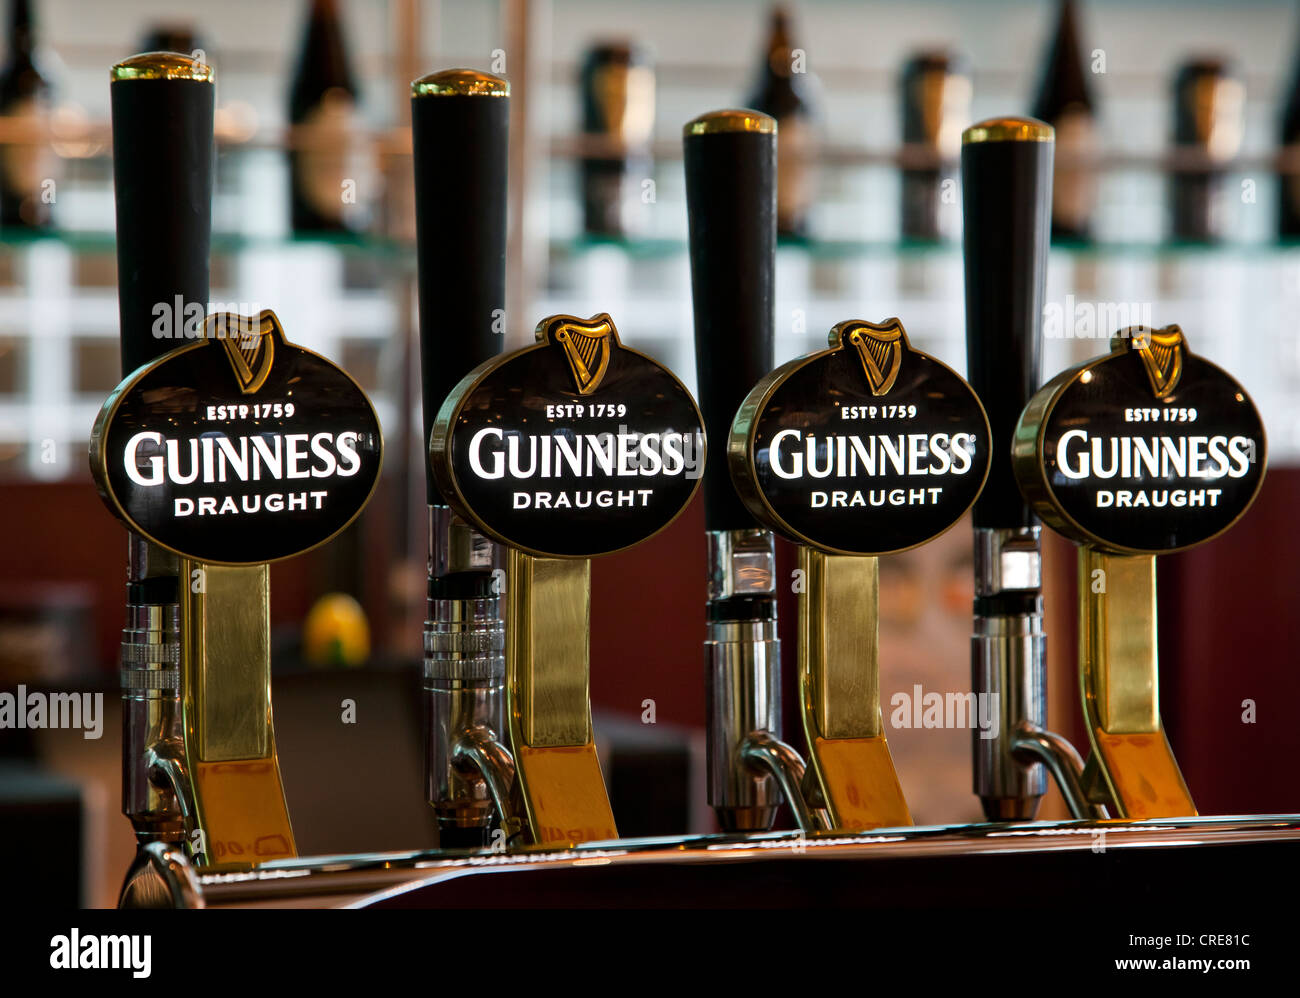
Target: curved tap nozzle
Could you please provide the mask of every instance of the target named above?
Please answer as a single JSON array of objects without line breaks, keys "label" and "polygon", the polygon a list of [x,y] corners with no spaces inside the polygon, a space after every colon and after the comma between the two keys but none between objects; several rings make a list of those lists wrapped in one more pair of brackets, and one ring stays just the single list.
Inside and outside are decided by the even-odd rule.
[{"label": "curved tap nozzle", "polygon": [[171,795],[183,823],[186,847],[193,862],[199,865],[205,865],[207,860],[201,837],[195,837],[194,833],[199,826],[195,804],[194,791],[185,759],[185,746],[179,739],[167,739],[149,747],[145,754],[145,767],[150,783],[159,790]]},{"label": "curved tap nozzle", "polygon": [[479,776],[486,785],[500,821],[506,844],[511,844],[523,834],[525,821],[515,782],[515,762],[509,750],[489,727],[479,726],[462,731],[451,745],[451,761],[460,772]]},{"label": "curved tap nozzle", "polygon": [[825,809],[816,805],[806,793],[806,766],[800,754],[785,742],[766,731],[755,731],[744,737],[739,748],[739,757],[749,768],[769,774],[775,779],[796,820],[800,831],[806,833],[831,828],[831,823]]},{"label": "curved tap nozzle", "polygon": [[197,909],[206,907],[194,866],[181,850],[160,841],[141,845],[128,873],[118,901],[118,908],[158,908]]},{"label": "curved tap nozzle", "polygon": [[1090,802],[1084,783],[1084,763],[1078,751],[1063,737],[1042,729],[1027,721],[1021,721],[1011,737],[1011,751],[1017,761],[1025,765],[1044,763],[1052,775],[1073,818],[1080,820],[1106,820],[1109,816],[1104,806]]}]

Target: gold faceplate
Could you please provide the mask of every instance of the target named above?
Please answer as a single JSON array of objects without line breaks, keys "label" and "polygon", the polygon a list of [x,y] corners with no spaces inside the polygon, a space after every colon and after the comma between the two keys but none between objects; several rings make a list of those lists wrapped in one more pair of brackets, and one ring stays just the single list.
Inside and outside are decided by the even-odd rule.
[{"label": "gold faceplate", "polygon": [[506,602],[507,697],[516,772],[533,843],[555,845],[618,837],[592,738],[589,691],[590,561],[585,559],[538,558],[509,548]]},{"label": "gold faceplate", "polygon": [[589,711],[589,644],[590,562],[585,559],[534,558],[511,549],[507,582],[507,655],[515,668],[516,705],[523,742],[534,747],[583,745],[593,739]]},{"label": "gold faceplate", "polygon": [[1102,800],[1117,818],[1191,817],[1197,813],[1161,724],[1158,697],[1157,618],[1155,555],[1115,555],[1084,544],[1078,554],[1078,587],[1080,606],[1080,678],[1085,713]]},{"label": "gold faceplate", "polygon": [[241,567],[214,565],[181,558],[181,618],[186,760],[194,779],[196,817],[203,834],[202,846],[208,864],[251,863],[296,855],[275,752],[270,693],[269,569],[265,564]]},{"label": "gold faceplate", "polygon": [[812,764],[835,829],[848,830],[911,825],[912,821],[887,745],[880,710],[878,632],[878,559],[874,557],[829,555],[803,545],[798,551],[805,588],[799,599],[799,659],[802,715]]}]

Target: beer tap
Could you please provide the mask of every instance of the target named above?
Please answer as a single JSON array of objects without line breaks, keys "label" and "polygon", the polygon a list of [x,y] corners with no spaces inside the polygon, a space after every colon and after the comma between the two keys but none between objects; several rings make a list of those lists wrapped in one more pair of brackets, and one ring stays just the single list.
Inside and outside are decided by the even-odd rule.
[{"label": "beer tap", "polygon": [[608,313],[585,319],[564,315],[547,317],[536,328],[536,343],[483,363],[464,377],[443,403],[430,435],[430,458],[437,486],[456,514],[472,528],[506,547],[505,678],[509,745],[520,815],[530,844],[568,845],[618,836],[595,748],[589,697],[590,558],[638,544],[675,520],[697,491],[704,460],[704,435],[699,411],[687,390],[670,372],[645,355],[623,345]]},{"label": "beer tap", "polygon": [[[469,70],[447,70],[413,81],[411,103],[415,183],[424,440],[426,448],[440,405],[462,376],[501,350],[504,340],[506,204],[509,86],[504,79]],[[423,681],[427,799],[437,815],[440,847],[482,847],[494,822],[510,840],[521,832],[521,816],[514,798],[514,761],[506,745],[504,595],[506,567],[501,547],[452,513],[426,461],[429,514],[429,574]]]},{"label": "beer tap", "polygon": [[[214,155],[213,130],[215,91],[213,68],[178,55],[153,53],[137,55],[112,68],[111,87],[122,378],[166,352],[175,341],[150,335],[160,302],[174,321],[184,319],[184,305],[194,303],[206,311]],[[194,793],[185,759],[182,713],[180,605],[182,588],[181,558],[133,532],[128,539],[127,619],[121,653],[123,712],[123,813],[132,821],[140,848],[151,842],[191,844],[186,833],[194,829]],[[128,873],[124,899],[134,877]],[[181,315],[170,314],[179,303]],[[138,853],[135,868],[144,866]]]},{"label": "beer tap", "polygon": [[[797,751],[780,739],[782,716],[774,534],[761,526],[736,494],[724,459],[705,468],[705,516],[709,568],[705,668],[708,727],[708,798],[724,831],[768,831],[784,798],[804,831],[816,828],[815,809],[804,798],[805,763]],[[724,110],[703,115],[686,124],[683,136],[688,210],[697,380],[708,439],[726,442],[736,410],[751,388],[773,368],[773,324],[776,227],[776,122],[769,116],[750,110]]]},{"label": "beer tap", "polygon": [[1196,808],[1167,739],[1160,713],[1157,638],[1156,555],[1198,545],[1228,530],[1255,501],[1266,471],[1266,443],[1262,419],[1244,388],[1222,369],[1192,352],[1180,326],[1131,327],[1113,335],[1110,353],[1061,373],[1031,398],[1015,428],[1012,462],[1021,490],[1044,520],[1078,544],[1079,671],[1084,713],[1092,750],[1082,774],[1082,788],[1088,799],[1124,819],[1196,816]]},{"label": "beer tap", "polygon": [[847,320],[830,330],[828,349],[785,363],[760,381],[740,405],[729,440],[728,461],[737,491],[755,517],[800,545],[799,628],[800,700],[811,762],[808,797],[824,805],[826,828],[851,831],[913,824],[887,743],[880,706],[878,611],[879,557],[928,542],[955,525],[979,495],[990,465],[989,424],[978,397],[956,373],[932,357],[911,347],[901,323],[891,318],[882,323]]},{"label": "beer tap", "polygon": [[329,361],[288,341],[273,312],[252,316],[206,313],[213,167],[213,67],[175,53],[145,53],[114,66],[111,83],[123,379],[105,403],[91,432],[90,465],[102,500],[129,529],[128,612],[121,659],[124,715],[123,804],[140,846],[119,900],[123,907],[146,903],[157,884],[148,850],[182,845],[199,866],[244,866],[296,855],[271,723],[269,563],[322,545],[348,526],[367,504],[377,482],[383,451],[378,419],[360,387]]},{"label": "beer tap", "polygon": [[1043,628],[1041,526],[1018,490],[1010,459],[1012,437],[1019,413],[1040,383],[1041,322],[1050,231],[1054,132],[1050,126],[1031,118],[1001,118],[980,122],[963,132],[962,156],[967,364],[968,380],[985,405],[993,438],[993,458],[987,483],[973,510],[975,583],[972,690],[997,702],[1000,728],[992,739],[973,732],[974,788],[990,821],[1033,819],[1047,786],[1043,763],[1052,772],[1074,817],[1097,817],[1081,789],[1082,759],[1068,742],[1046,730],[1046,636]]}]

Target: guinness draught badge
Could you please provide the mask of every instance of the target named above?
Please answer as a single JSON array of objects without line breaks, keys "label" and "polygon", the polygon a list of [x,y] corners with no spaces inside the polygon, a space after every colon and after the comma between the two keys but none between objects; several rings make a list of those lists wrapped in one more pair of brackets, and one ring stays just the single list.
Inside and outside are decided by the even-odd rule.
[{"label": "guinness draught badge", "polygon": [[267,310],[254,319],[223,313],[208,317],[204,339],[169,353],[133,373],[109,397],[92,431],[91,463],[103,500],[129,527],[168,550],[213,564],[255,564],[286,558],[320,545],[346,527],[364,507],[378,480],[383,448],[378,420],[365,394],[347,374],[324,358],[287,341],[275,315]]},{"label": "guinness draught badge", "polygon": [[584,558],[634,545],[668,524],[685,506],[697,488],[704,461],[704,436],[696,403],[676,376],[646,356],[621,344],[610,316],[602,314],[585,321],[568,315],[549,318],[537,327],[537,344],[492,360],[468,374],[443,405],[431,435],[431,454],[437,483],[455,510],[491,538],[539,556]]},{"label": "guinness draught badge", "polygon": [[1264,478],[1266,440],[1260,416],[1242,387],[1222,369],[1191,352],[1179,326],[1155,330],[1141,327],[1123,330],[1112,339],[1112,353],[1058,375],[1033,398],[1022,416],[1012,448],[1017,476],[1023,491],[1046,522],[1074,539],[1119,553],[1159,553],[1182,549],[1205,541],[1230,527],[1252,502]]},{"label": "guinness draught badge", "polygon": [[982,405],[961,377],[931,356],[912,349],[897,318],[876,324],[855,320],[838,324],[830,334],[830,349],[778,367],[749,394],[737,415],[729,445],[729,463],[737,489],[754,515],[794,540],[830,552],[877,555],[900,551],[928,541],[953,525],[978,497],[990,465],[989,429]]}]

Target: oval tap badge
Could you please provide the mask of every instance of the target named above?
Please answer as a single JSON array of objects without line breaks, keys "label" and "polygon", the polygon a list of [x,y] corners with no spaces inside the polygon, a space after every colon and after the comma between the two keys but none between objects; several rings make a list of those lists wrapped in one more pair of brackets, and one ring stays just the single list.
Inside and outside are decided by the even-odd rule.
[{"label": "oval tap badge", "polygon": [[92,430],[89,461],[101,495],[110,510],[144,538],[185,557],[216,564],[257,564],[297,555],[325,542],[351,523],[366,505],[378,481],[382,460],[382,438],[378,419],[365,393],[346,373],[325,358],[288,342],[274,313],[264,310],[257,318],[222,312],[208,317],[201,340],[168,353],[130,375],[108,398]]},{"label": "oval tap badge", "polygon": [[493,358],[467,375],[445,400],[431,433],[430,456],[438,485],[455,511],[487,536],[531,554],[549,557],[591,557],[635,545],[669,524],[687,505],[699,487],[706,454],[701,414],[689,392],[671,372],[647,356],[622,345],[610,316],[602,313],[587,321],[565,315],[548,317],[536,327],[537,344]]},{"label": "oval tap badge", "polygon": [[793,540],[834,554],[879,555],[905,550],[928,541],[950,528],[975,502],[987,477],[990,461],[990,429],[982,404],[964,379],[933,357],[911,348],[899,319],[877,324],[856,320],[839,323],[829,334],[830,349],[789,362],[773,371],[751,391],[737,412],[729,442],[728,458],[734,484],[755,517]]},{"label": "oval tap badge", "polygon": [[1251,505],[1263,481],[1266,463],[1266,439],[1260,415],[1242,387],[1222,369],[1191,352],[1178,325],[1161,328],[1130,327],[1112,337],[1111,353],[1059,374],[1032,398],[1020,418],[1013,444],[1013,466],[1022,491],[1045,522],[1075,540],[1121,553],[1158,553],[1178,550],[1206,541],[1230,527]]}]

